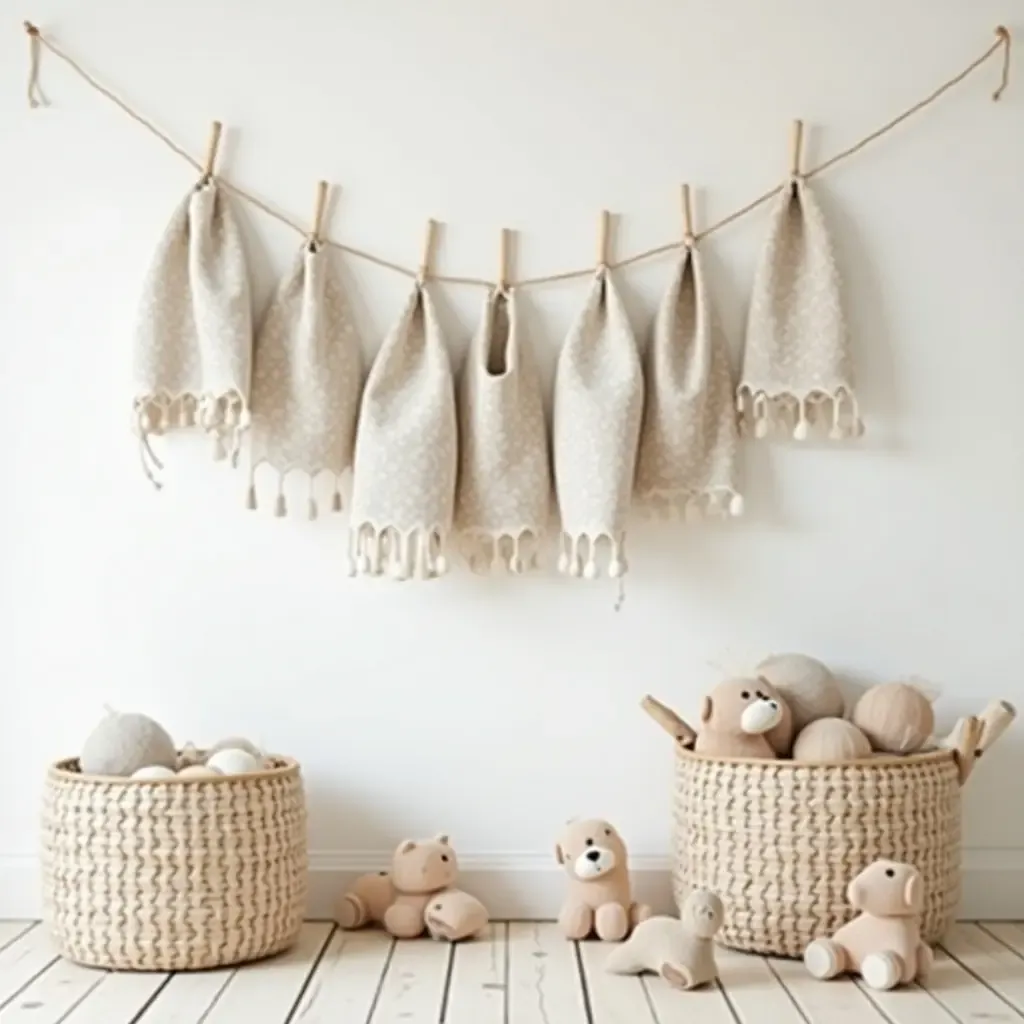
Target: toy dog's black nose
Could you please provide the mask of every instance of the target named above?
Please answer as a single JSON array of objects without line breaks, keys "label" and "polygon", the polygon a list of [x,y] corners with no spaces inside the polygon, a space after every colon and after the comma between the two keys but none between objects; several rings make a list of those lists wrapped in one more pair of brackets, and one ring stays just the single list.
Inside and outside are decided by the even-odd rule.
[{"label": "toy dog's black nose", "polygon": [[592,849],[586,853],[586,858],[591,861],[596,862],[600,859],[600,851]]},{"label": "toy dog's black nose", "polygon": [[777,701],[773,700],[769,700],[768,703],[770,707],[774,710],[778,710],[778,705]]}]

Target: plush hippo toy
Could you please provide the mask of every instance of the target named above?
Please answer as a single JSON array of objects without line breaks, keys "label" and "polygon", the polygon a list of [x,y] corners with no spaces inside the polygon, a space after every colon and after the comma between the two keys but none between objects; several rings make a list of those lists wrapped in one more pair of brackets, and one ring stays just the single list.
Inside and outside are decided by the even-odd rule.
[{"label": "plush hippo toy", "polygon": [[[788,746],[792,733],[791,717],[785,701],[767,681],[761,678],[736,678],[721,682],[704,698],[700,715],[701,725],[694,746],[695,752],[717,757],[758,758],[770,759],[777,756],[776,749]],[[770,741],[774,729],[777,740],[775,745]]]},{"label": "plush hippo toy", "polygon": [[870,987],[877,989],[890,989],[928,975],[933,961],[932,951],[920,938],[920,925],[924,899],[924,883],[920,874],[913,865],[886,860],[876,860],[853,879],[848,888],[847,897],[852,906],[861,912],[857,918],[840,928],[832,937],[814,940],[805,950],[804,961],[809,972],[816,978],[829,979],[845,972],[858,973]]},{"label": "plush hippo toy", "polygon": [[596,819],[579,820],[573,819],[566,826],[556,846],[556,859],[564,868],[570,880],[567,894],[558,921],[567,939],[582,940],[594,932],[601,940],[616,941],[625,938],[634,926],[651,915],[651,909],[646,905],[635,903],[632,898],[625,843],[614,828],[607,821]]},{"label": "plush hippo toy", "polygon": [[623,943],[611,951],[605,962],[606,971],[618,974],[637,974],[647,971],[659,974],[671,985],[682,990],[689,990],[712,982],[718,977],[713,938],[724,924],[724,909],[721,899],[710,891],[699,889],[690,893],[682,905],[679,919],[666,916],[651,917],[638,923],[631,936]]}]

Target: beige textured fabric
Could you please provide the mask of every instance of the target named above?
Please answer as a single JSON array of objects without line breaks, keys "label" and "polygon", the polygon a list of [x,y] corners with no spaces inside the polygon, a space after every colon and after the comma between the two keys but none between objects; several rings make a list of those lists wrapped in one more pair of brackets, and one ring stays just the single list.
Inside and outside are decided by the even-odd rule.
[{"label": "beige textured fabric", "polygon": [[541,383],[532,350],[524,337],[515,291],[489,293],[480,322],[462,370],[459,391],[459,465],[456,522],[464,552],[475,572],[505,568],[517,574],[535,566],[539,543],[550,514],[552,485]]},{"label": "beige textured fabric", "polygon": [[807,182],[796,176],[780,193],[773,205],[765,248],[755,275],[746,334],[744,365],[736,399],[744,430],[759,438],[786,433],[800,440],[821,432],[834,440],[860,435],[863,431],[854,390],[847,329],[840,291],[840,279],[825,218]]},{"label": "beige textured fabric", "polygon": [[627,572],[624,542],[633,484],[644,391],[642,369],[635,338],[622,302],[606,267],[596,273],[582,312],[571,329],[558,359],[555,382],[553,439],[554,473],[562,530],[559,572],[591,579],[601,574],[600,555],[607,548],[606,571],[615,578]]},{"label": "beige textured fabric", "polygon": [[162,468],[149,445],[149,436],[196,425],[213,435],[215,457],[224,458],[230,448],[233,463],[237,461],[241,432],[248,426],[253,334],[249,275],[241,231],[227,198],[214,179],[198,184],[177,207],[160,240],[145,278],[134,337],[134,425],[140,441],[143,467],[156,485],[149,462]]},{"label": "beige textured fabric", "polygon": [[350,547],[352,573],[378,576],[385,572],[398,579],[437,577],[447,571],[446,545],[452,524],[457,466],[457,429],[453,378],[448,354],[428,289],[418,281],[400,318],[384,342],[370,370],[362,398],[355,448]]},{"label": "beige textured fabric", "polygon": [[208,969],[263,958],[291,947],[298,938],[308,907],[307,808],[299,764],[288,758],[272,757],[267,770],[235,776],[181,777],[142,781],[81,774],[77,760],[60,761],[47,772],[43,801],[41,861],[45,918],[61,954],[78,963],[111,970],[176,971]]},{"label": "beige textured fabric", "polygon": [[652,339],[646,354],[646,387],[635,495],[638,502],[649,511],[663,515],[714,513],[741,514],[743,503],[737,488],[736,467],[738,440],[733,381],[726,341],[714,311],[698,249],[686,247],[656,315]]},{"label": "beige textured fabric", "polygon": [[284,480],[294,470],[307,476],[309,483],[308,516],[315,519],[318,511],[313,489],[318,474],[329,473],[334,482],[333,509],[341,510],[340,477],[351,466],[362,382],[362,362],[359,337],[328,249],[304,244],[289,272],[283,277],[261,325],[255,348],[252,391],[252,462],[248,506],[256,509],[255,475],[260,466],[268,463],[277,473],[276,515],[286,515]]},{"label": "beige textured fabric", "polygon": [[676,744],[672,886],[679,909],[693,888],[707,888],[720,896],[726,909],[725,925],[715,938],[727,947],[760,954],[800,957],[811,939],[830,934],[857,915],[845,896],[849,882],[875,859],[884,857],[914,864],[924,877],[925,895],[922,935],[928,943],[938,942],[954,920],[960,895],[961,793],[956,757],[949,751],[830,764],[761,759],[719,759],[686,751]]}]

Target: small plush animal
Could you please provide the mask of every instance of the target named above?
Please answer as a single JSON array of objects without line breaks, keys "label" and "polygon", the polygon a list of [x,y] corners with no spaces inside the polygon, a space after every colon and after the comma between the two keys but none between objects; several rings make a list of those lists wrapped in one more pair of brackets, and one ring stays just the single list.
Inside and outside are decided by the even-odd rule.
[{"label": "small plush animal", "polygon": [[777,753],[765,735],[785,721],[786,712],[785,703],[771,684],[760,678],[736,678],[719,683],[703,701],[700,718],[702,723],[694,745],[695,752],[717,757],[774,758]]},{"label": "small plush animal", "polygon": [[924,882],[917,869],[909,864],[886,860],[876,860],[854,878],[848,887],[847,898],[851,905],[861,912],[857,918],[843,926],[830,938],[818,939],[809,944],[804,953],[804,964],[815,978],[828,979],[846,972],[858,973],[870,987],[877,989],[890,989],[928,975],[933,961],[932,951],[920,938],[920,924],[924,898]]},{"label": "small plush animal", "polygon": [[567,939],[582,940],[595,933],[600,940],[620,941],[640,922],[651,916],[650,907],[632,900],[626,845],[614,827],[606,821],[598,819],[575,820],[568,821],[556,846],[556,859],[564,868],[570,880],[567,893],[558,920],[564,935]]},{"label": "small plush animal", "polygon": [[446,834],[429,840],[406,840],[399,845],[393,857],[391,870],[361,876],[347,892],[343,893],[336,908],[336,921],[343,929],[357,929],[369,923],[379,923],[396,938],[417,938],[427,930],[435,937],[456,941],[478,933],[488,922],[487,912],[480,901],[454,888],[458,875],[458,860]]},{"label": "small plush animal", "polygon": [[720,898],[709,890],[697,889],[690,893],[682,905],[679,919],[665,916],[651,917],[639,923],[630,937],[607,956],[605,966],[608,971],[617,974],[637,974],[647,971],[659,974],[670,984],[679,989],[688,990],[713,982],[718,976],[713,938],[724,923],[724,908]]}]

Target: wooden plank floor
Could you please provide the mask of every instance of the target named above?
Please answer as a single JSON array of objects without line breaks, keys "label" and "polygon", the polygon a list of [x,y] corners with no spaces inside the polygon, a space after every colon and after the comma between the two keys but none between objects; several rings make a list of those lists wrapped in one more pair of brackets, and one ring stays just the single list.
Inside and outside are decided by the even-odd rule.
[{"label": "wooden plank floor", "polygon": [[801,962],[719,951],[720,984],[690,993],[678,993],[656,976],[619,977],[602,969],[609,947],[597,941],[577,944],[564,940],[553,923],[495,922],[484,939],[454,946],[429,940],[395,942],[378,930],[345,933],[324,922],[309,922],[293,950],[273,959],[237,968],[171,975],[115,973],[81,967],[59,958],[44,928],[36,922],[0,922],[0,1024],[558,1024],[932,1024],[1024,1021],[1024,925],[1002,922],[956,924],[936,955],[936,968],[926,984],[879,993],[850,978],[821,983],[809,977]]}]

